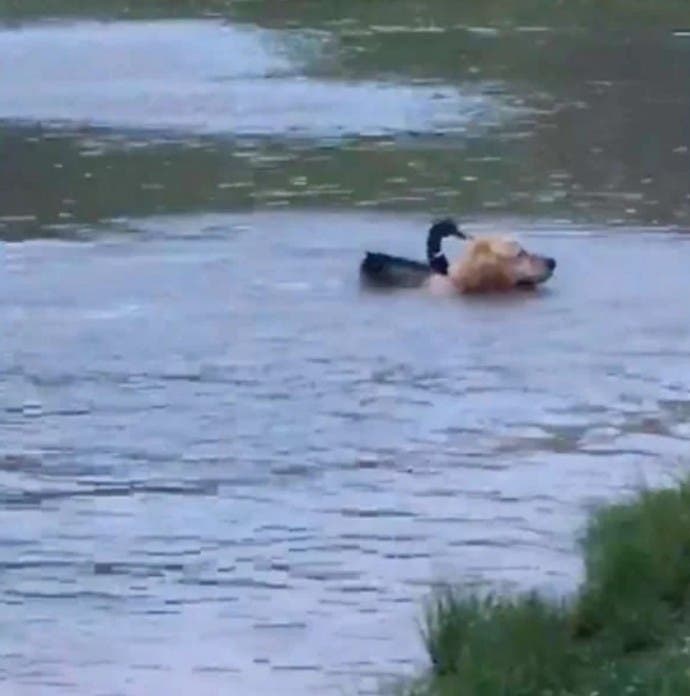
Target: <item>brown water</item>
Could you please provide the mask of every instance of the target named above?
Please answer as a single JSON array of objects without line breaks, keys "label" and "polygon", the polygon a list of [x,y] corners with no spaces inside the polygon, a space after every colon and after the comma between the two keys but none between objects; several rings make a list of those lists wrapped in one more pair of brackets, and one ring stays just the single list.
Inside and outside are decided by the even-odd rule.
[{"label": "brown water", "polygon": [[[682,471],[690,430],[687,241],[690,44],[676,18],[644,24],[637,14],[618,24],[593,15],[549,17],[547,26],[506,22],[503,14],[463,15],[449,3],[366,3],[344,18],[330,3],[275,4],[235,3],[220,17],[186,9],[174,19],[165,4],[146,4],[138,17],[124,19],[116,2],[98,5],[107,22],[76,16],[66,4],[59,19],[23,17],[0,32],[0,148],[0,312],[6,349],[0,352],[0,516],[0,594],[3,612],[0,669],[3,694],[316,694],[367,693],[425,664],[417,629],[421,600],[436,580],[569,592],[580,578],[576,539],[589,506],[622,496],[645,480],[657,484]],[[438,213],[454,213],[472,231],[504,229],[560,262],[555,277],[538,293],[499,299],[449,300],[414,293],[366,293],[358,286],[357,265],[365,248],[421,257],[428,220]]]}]

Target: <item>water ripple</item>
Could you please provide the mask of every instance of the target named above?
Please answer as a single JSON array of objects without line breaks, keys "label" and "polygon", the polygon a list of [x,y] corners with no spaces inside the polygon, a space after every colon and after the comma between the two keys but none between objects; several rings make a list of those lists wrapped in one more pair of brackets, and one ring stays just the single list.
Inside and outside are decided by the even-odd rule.
[{"label": "water ripple", "polygon": [[[0,544],[0,594],[10,643],[0,643],[6,674],[28,691],[60,682],[79,684],[66,690],[94,693],[134,678],[140,693],[157,692],[172,680],[215,694],[220,683],[240,692],[271,693],[278,673],[290,693],[322,693],[343,684],[340,676],[396,671],[421,657],[414,627],[421,597],[440,579],[568,591],[581,572],[574,544],[587,508],[633,489],[641,480],[660,481],[680,471],[689,436],[686,364],[690,337],[678,298],[686,296],[686,263],[673,245],[640,234],[584,236],[562,227],[527,234],[531,245],[566,260],[548,291],[524,302],[434,302],[413,292],[383,297],[359,292],[355,272],[363,249],[371,244],[417,257],[420,221],[383,215],[254,214],[214,220],[243,234],[206,233],[208,217],[127,222],[143,233],[119,240],[25,244],[22,272],[0,276],[0,318],[24,316],[14,364],[0,367],[4,419],[0,425],[0,519],[8,532]],[[640,293],[639,278],[651,264],[666,271]],[[305,235],[316,223],[348,234]],[[610,308],[610,287],[616,286],[616,309]]]}]

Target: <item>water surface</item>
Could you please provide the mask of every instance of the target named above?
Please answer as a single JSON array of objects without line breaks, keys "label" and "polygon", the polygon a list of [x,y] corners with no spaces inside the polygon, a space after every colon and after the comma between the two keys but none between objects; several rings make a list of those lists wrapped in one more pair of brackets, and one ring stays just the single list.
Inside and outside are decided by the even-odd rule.
[{"label": "water surface", "polygon": [[[487,3],[480,12],[439,0],[426,4],[373,2],[343,11],[330,2],[145,4],[97,3],[88,18],[65,2],[48,17],[30,5],[2,9],[11,21],[0,33],[2,103],[0,107],[0,317],[6,349],[0,352],[0,516],[0,592],[5,630],[0,641],[0,680],[14,694],[276,693],[374,693],[382,681],[425,664],[416,626],[422,599],[438,580],[568,593],[581,577],[576,543],[588,508],[681,472],[689,435],[686,366],[690,341],[682,298],[687,296],[688,147],[687,38],[673,13],[645,24],[632,8],[618,24],[594,11],[536,15]],[[429,218],[451,212],[472,232],[501,230],[519,234],[526,246],[559,259],[556,275],[540,292],[499,299],[445,300],[415,292],[363,293],[356,270],[365,248],[421,257]]]},{"label": "water surface", "polygon": [[[690,335],[676,298],[688,292],[681,238],[636,232],[621,236],[545,225],[524,242],[567,262],[545,291],[503,300],[441,301],[418,294],[361,294],[355,271],[361,252],[372,243],[414,253],[422,219],[368,215],[255,214],[247,216],[190,217],[128,222],[136,236],[113,229],[90,242],[35,242],[9,247],[1,313],[14,347],[2,370],[5,407],[1,472],[4,524],[2,589],[6,612],[5,673],[23,694],[41,686],[68,693],[142,693],[171,686],[215,694],[219,687],[271,694],[278,678],[286,694],[374,688],[380,675],[406,671],[421,658],[415,623],[428,582],[453,577],[563,592],[573,588],[579,573],[574,536],[587,505],[676,470],[687,443],[688,381],[682,368],[690,354]],[[654,282],[641,282],[652,267],[665,269]]]}]

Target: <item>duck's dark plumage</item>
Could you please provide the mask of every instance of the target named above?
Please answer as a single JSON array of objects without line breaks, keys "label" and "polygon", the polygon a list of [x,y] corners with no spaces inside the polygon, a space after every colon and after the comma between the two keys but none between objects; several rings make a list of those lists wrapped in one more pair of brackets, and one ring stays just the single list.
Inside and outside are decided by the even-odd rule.
[{"label": "duck's dark plumage", "polygon": [[367,252],[360,268],[361,274],[371,284],[387,287],[420,287],[428,278],[432,271],[428,264],[413,260],[378,252]]},{"label": "duck's dark plumage", "polygon": [[429,230],[427,240],[427,263],[378,252],[366,252],[360,267],[360,274],[362,279],[373,285],[384,287],[400,287],[409,288],[422,286],[434,272],[446,276],[448,268],[448,262],[441,250],[441,241],[448,236],[465,237],[453,220],[447,218],[434,223]]}]

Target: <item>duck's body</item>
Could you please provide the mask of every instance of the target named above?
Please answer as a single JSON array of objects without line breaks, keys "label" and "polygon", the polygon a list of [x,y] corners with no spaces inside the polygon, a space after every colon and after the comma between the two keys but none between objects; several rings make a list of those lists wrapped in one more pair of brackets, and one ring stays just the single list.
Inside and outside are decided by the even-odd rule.
[{"label": "duck's body", "polygon": [[447,275],[449,263],[441,250],[442,239],[448,236],[466,237],[452,220],[445,219],[436,223],[430,228],[427,239],[427,263],[378,252],[366,252],[360,267],[360,274],[363,280],[373,285],[381,287],[396,287],[407,288],[420,287],[426,283],[434,274]]},{"label": "duck's body", "polygon": [[422,286],[433,271],[428,264],[417,261],[378,252],[367,252],[360,268],[361,276],[368,282],[374,285],[385,287],[405,287],[412,288]]}]

